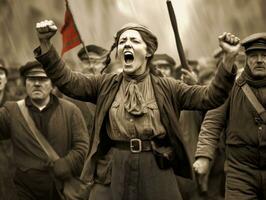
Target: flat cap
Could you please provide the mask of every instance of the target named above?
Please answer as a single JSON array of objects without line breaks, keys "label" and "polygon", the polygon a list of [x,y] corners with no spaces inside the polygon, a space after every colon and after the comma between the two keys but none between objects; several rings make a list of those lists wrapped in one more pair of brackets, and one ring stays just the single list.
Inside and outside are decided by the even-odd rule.
[{"label": "flat cap", "polygon": [[126,31],[129,30],[133,30],[138,31],[141,35],[141,32],[146,34],[148,37],[143,38],[145,43],[147,44],[147,48],[148,52],[150,52],[153,56],[158,47],[158,40],[157,38],[149,28],[143,25],[131,22],[124,25],[120,28],[116,34],[114,38],[115,38],[115,43],[117,47],[118,45],[119,39],[122,34]]},{"label": "flat cap", "polygon": [[175,67],[176,63],[174,59],[170,56],[167,54],[155,54],[152,59],[151,62],[155,65],[170,65],[168,66],[172,68]]},{"label": "flat cap", "polygon": [[29,62],[28,62],[24,65],[20,67],[19,72],[20,70],[20,75],[25,78],[30,77],[47,77],[47,75],[42,66],[38,61],[31,61]]},{"label": "flat cap", "polygon": [[247,52],[253,50],[266,50],[266,32],[262,32],[260,33],[256,33],[249,36],[243,39],[241,43],[244,48],[245,48],[245,52]]},{"label": "flat cap", "polygon": [[6,67],[5,68],[5,63],[3,59],[0,59],[0,69],[4,71],[7,77],[8,74],[8,71]]},{"label": "flat cap", "polygon": [[94,53],[100,56],[101,57],[103,57],[107,55],[108,51],[105,49],[99,46],[93,44],[89,44],[91,45],[88,45],[84,48],[84,47],[80,49],[77,55],[78,55],[78,56],[81,60],[86,59],[87,59],[87,56],[85,50],[86,47],[87,52],[90,53]]}]

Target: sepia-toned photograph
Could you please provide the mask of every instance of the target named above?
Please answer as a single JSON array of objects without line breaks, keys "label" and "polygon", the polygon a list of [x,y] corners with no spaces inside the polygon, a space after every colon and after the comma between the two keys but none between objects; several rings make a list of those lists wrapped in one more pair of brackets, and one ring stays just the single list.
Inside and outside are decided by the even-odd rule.
[{"label": "sepia-toned photograph", "polygon": [[0,0],[0,195],[0,200],[266,200],[266,15],[266,2],[262,0],[83,0]]}]

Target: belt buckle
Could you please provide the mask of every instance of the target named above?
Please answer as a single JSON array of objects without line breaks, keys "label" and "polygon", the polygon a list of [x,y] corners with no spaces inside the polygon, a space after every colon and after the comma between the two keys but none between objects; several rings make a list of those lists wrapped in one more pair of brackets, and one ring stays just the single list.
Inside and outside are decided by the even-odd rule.
[{"label": "belt buckle", "polygon": [[[142,142],[141,140],[137,138],[132,138],[134,139],[130,139],[130,151],[133,153],[140,153],[142,150]],[[136,147],[137,145],[137,149]]]}]

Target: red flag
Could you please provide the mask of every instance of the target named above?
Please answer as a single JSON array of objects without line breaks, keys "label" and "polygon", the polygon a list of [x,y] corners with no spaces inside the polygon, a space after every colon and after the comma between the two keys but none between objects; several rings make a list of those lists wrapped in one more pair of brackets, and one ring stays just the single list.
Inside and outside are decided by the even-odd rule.
[{"label": "red flag", "polygon": [[67,0],[66,1],[66,6],[65,19],[63,27],[62,26],[61,31],[63,42],[63,46],[61,54],[61,56],[67,51],[82,43],[79,33],[77,29],[71,12],[69,8],[69,6]]}]

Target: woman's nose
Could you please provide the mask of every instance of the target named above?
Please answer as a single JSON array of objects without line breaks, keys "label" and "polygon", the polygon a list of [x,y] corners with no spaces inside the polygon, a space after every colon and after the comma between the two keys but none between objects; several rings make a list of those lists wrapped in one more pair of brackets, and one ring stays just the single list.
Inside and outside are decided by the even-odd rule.
[{"label": "woman's nose", "polygon": [[127,48],[133,47],[132,46],[132,45],[130,41],[128,40],[127,40],[124,47]]}]

